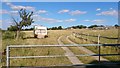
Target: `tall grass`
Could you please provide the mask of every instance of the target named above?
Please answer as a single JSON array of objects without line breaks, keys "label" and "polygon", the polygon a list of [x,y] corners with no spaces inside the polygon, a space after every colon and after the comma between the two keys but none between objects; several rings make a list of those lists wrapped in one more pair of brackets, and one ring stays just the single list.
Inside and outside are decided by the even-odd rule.
[{"label": "tall grass", "polygon": [[[2,43],[3,45],[3,49],[7,48],[6,47],[6,46],[11,45],[30,45],[28,44],[33,45],[45,45],[54,44],[58,44],[57,40],[59,36],[69,34],[71,33],[71,31],[61,30],[52,30],[48,31],[48,37],[43,39],[39,39],[35,38],[34,37],[33,31],[21,31],[25,33],[24,39],[14,40],[16,39],[3,39]],[[48,55],[63,55],[65,53],[64,50],[63,50],[59,47],[60,48],[56,47],[52,47],[48,48],[48,47],[43,48],[39,47],[41,48],[20,48],[22,49],[18,48],[14,48],[10,49],[10,56],[34,56],[38,55],[36,56],[41,55],[41,56]],[[11,64],[13,67],[14,65],[18,66],[16,65],[23,66],[27,66],[25,65],[29,66],[27,65],[32,66],[30,65],[34,66],[32,65],[37,66],[48,66],[52,64],[58,65],[61,64],[71,64],[71,63],[68,59],[67,57],[62,57],[60,58],[42,58],[38,60],[39,59],[11,59],[10,65]],[[3,59],[5,60],[5,56]],[[5,66],[5,62],[4,60],[4,64]],[[36,62],[31,62],[34,61]]]},{"label": "tall grass", "polygon": [[14,39],[15,37],[15,32],[11,31],[5,31],[4,33],[3,31],[2,39]]}]

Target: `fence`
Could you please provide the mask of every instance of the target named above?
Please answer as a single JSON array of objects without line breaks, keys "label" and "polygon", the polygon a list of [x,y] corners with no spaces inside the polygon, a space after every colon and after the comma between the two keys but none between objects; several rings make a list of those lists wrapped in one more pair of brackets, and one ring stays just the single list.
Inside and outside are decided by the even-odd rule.
[{"label": "fence", "polygon": [[98,46],[99,48],[99,53],[97,54],[86,54],[82,55],[84,54],[80,55],[74,55],[77,56],[99,56],[99,63],[100,61],[100,56],[120,56],[120,54],[101,54],[100,51],[100,46],[120,46],[120,44],[79,44],[75,45],[13,45],[7,46],[7,54],[6,52],[7,56],[6,54],[7,61],[6,59],[6,64],[9,68],[10,64],[10,59],[15,59],[22,58],[20,59],[27,58],[44,58],[57,57],[63,57],[66,55],[59,55],[45,56],[19,56],[11,57],[10,54],[10,48],[29,48],[33,47],[31,48],[40,47],[77,47],[90,46]]},{"label": "fence", "polygon": [[[118,38],[111,37],[101,36],[99,35],[101,34],[97,35],[93,35],[81,33],[73,33],[74,36],[82,39],[90,41],[94,43],[107,44],[108,44],[108,43],[101,41],[100,40],[100,39],[104,39],[108,41],[110,41],[111,39],[112,43],[117,43]],[[94,40],[89,39],[92,38]],[[109,44],[111,44],[110,42]]]}]

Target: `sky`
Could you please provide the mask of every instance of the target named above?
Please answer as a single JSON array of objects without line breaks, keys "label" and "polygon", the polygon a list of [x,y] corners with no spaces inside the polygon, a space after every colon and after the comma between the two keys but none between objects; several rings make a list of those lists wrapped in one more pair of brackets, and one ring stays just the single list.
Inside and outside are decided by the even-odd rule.
[{"label": "sky", "polygon": [[4,2],[119,2],[119,0],[1,0]]},{"label": "sky", "polygon": [[33,11],[34,13],[32,17],[34,20],[35,21],[29,28],[34,26],[35,25],[42,25],[50,28],[51,27],[58,26],[62,26],[64,28],[77,25],[83,25],[88,26],[96,24],[97,25],[113,25],[118,24],[118,2],[2,2],[2,8],[0,10],[0,15],[2,15],[2,18],[0,18],[0,22],[2,23],[2,29],[7,29],[8,26],[13,25],[13,22],[11,17],[13,17],[18,21],[20,21],[19,14],[18,15],[18,10],[20,10],[22,8],[26,9],[29,12]]}]

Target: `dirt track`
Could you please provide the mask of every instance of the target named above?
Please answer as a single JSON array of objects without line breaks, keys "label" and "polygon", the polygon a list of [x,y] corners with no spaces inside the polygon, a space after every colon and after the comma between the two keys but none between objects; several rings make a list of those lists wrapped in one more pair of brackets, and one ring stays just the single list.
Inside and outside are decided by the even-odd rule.
[{"label": "dirt track", "polygon": [[[74,54],[68,47],[60,47],[67,52],[65,54],[71,62],[73,64],[83,64]],[[58,39],[58,41],[59,45],[63,45],[63,44],[60,40],[62,36],[61,35]]]},{"label": "dirt track", "polygon": [[[79,49],[87,53],[88,54],[97,54],[88,49],[84,47],[78,47]],[[66,37],[66,38],[68,42],[69,42],[74,45],[78,45],[76,43],[72,42],[69,38],[69,36]],[[102,57],[100,57],[100,60],[103,61],[110,61]],[[97,56],[93,56],[94,59],[99,60],[99,57]]]}]

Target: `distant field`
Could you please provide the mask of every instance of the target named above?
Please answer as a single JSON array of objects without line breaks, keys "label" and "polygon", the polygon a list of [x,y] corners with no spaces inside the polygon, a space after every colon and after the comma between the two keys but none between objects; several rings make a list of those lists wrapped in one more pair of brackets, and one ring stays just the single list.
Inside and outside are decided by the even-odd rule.
[{"label": "distant field", "polygon": [[113,38],[117,38],[118,36],[118,29],[114,29],[104,30],[95,30],[87,29],[84,29],[80,30],[75,30],[75,32],[88,34],[93,35],[97,35],[97,37],[100,33],[100,36],[104,36]]},{"label": "distant field", "polygon": [[[75,29],[71,30],[48,30],[48,37],[43,39],[40,39],[34,38],[33,33],[33,31],[23,31],[25,34],[24,39],[14,40],[16,39],[4,39],[2,42],[2,52],[6,47],[8,45],[27,45],[31,44],[36,45],[45,45],[50,44],[55,45],[53,44],[58,44],[57,39],[61,36],[62,36],[64,37],[60,40],[65,44],[70,44],[65,38],[65,36],[71,35],[74,32],[80,33],[84,33],[88,34],[88,33],[92,35],[96,35],[100,34],[101,36],[105,36],[110,37],[117,38],[118,34],[118,30],[117,29],[105,30],[96,30],[80,29],[73,30]],[[37,66],[41,66],[58,65],[67,64],[71,64],[71,63],[68,59],[67,57],[63,57],[61,58],[56,58],[52,59],[54,58],[38,59],[40,60],[36,59],[17,59],[11,60],[10,64],[13,65],[26,66],[24,65],[28,66],[30,65],[35,66],[33,65]],[[16,56],[33,55],[63,55],[65,53],[61,48],[57,48],[57,47],[55,48],[27,48],[28,49],[23,48],[19,49],[15,48],[16,49],[11,49],[11,56]],[[80,39],[73,36],[69,36],[71,37],[69,39],[74,42],[78,44],[89,44],[93,42],[82,40],[84,39]],[[79,57],[79,59],[83,61],[85,63],[89,63],[94,60],[93,58],[89,57]],[[113,49],[111,51],[111,47],[104,47],[102,51],[100,52],[105,53],[110,53],[108,52],[115,53],[117,52]],[[80,54],[85,52],[79,51],[77,47],[72,47],[74,48],[69,48],[76,54]],[[97,53],[96,48],[94,47],[86,47],[89,49]],[[117,61],[119,59],[115,59],[119,57],[114,57],[110,58],[104,57],[108,59]],[[3,56],[4,61],[3,65],[5,65],[5,56]],[[89,59],[87,62],[87,58],[90,58],[92,59]],[[94,38],[90,38],[95,40],[97,39]],[[113,44],[115,43],[117,42],[113,42]],[[108,40],[107,42],[109,42]],[[19,61],[21,62],[18,62]],[[32,62],[33,61],[35,62]]]}]

